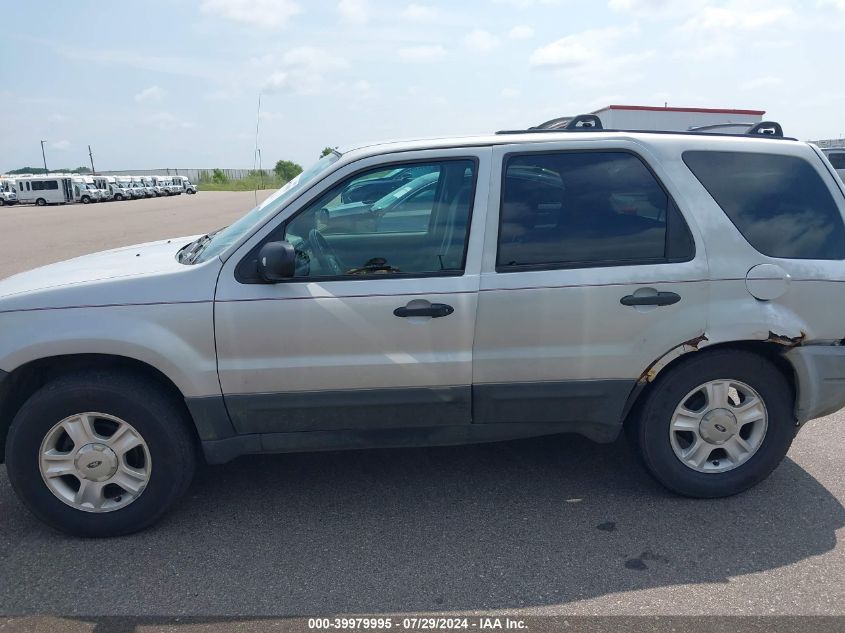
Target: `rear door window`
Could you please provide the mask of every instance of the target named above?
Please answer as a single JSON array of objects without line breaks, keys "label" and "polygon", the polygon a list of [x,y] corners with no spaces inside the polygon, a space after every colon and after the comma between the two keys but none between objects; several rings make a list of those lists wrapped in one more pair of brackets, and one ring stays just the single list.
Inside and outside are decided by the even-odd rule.
[{"label": "rear door window", "polygon": [[837,260],[845,258],[845,227],[837,204],[819,173],[804,159],[792,156],[744,152],[700,151],[688,151],[683,154],[683,160],[748,242],[759,252],[770,257],[804,259]]},{"label": "rear door window", "polygon": [[502,272],[531,268],[547,269],[661,263],[691,259],[694,254],[694,244],[689,230],[670,197],[641,159],[632,153],[620,151],[567,151],[553,153],[512,155],[506,161],[501,206],[497,269]]}]

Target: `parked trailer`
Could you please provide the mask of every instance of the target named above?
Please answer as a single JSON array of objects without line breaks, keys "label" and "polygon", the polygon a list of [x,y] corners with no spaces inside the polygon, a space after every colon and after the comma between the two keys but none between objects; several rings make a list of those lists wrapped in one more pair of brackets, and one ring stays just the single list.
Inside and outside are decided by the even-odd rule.
[{"label": "parked trailer", "polygon": [[22,203],[33,203],[39,206],[45,206],[49,204],[65,204],[74,201],[72,177],[68,175],[47,175],[45,176],[24,176],[17,178],[15,187],[18,193],[18,201]]}]

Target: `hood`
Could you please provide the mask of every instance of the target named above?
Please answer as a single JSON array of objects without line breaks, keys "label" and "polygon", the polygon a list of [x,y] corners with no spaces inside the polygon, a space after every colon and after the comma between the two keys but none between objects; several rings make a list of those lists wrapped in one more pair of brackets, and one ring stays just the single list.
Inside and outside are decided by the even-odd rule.
[{"label": "hood", "polygon": [[0,281],[0,312],[11,310],[47,307],[65,307],[75,305],[102,305],[110,303],[131,303],[138,298],[132,296],[131,286],[137,291],[137,284],[127,283],[140,278],[155,283],[165,276],[184,272],[193,267],[180,264],[176,258],[177,252],[184,246],[194,240],[197,236],[172,239],[119,248],[76,258],[21,273]]}]

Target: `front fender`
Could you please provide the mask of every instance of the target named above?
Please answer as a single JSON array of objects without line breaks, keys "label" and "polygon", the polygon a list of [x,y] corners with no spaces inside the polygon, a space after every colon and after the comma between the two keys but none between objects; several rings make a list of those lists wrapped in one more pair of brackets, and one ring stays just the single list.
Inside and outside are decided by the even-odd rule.
[{"label": "front fender", "polygon": [[28,310],[0,314],[0,370],[10,372],[30,362],[50,357],[79,354],[101,354],[127,357],[150,365],[168,377],[186,398],[220,395],[216,364],[213,327],[213,302],[208,302]]}]

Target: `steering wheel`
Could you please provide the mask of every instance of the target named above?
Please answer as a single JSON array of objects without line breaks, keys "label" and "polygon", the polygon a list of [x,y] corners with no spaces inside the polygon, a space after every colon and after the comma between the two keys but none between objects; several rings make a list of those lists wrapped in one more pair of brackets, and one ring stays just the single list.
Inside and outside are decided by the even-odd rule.
[{"label": "steering wheel", "polygon": [[308,234],[308,240],[313,254],[319,263],[322,270],[328,271],[332,275],[343,275],[343,269],[337,256],[334,250],[323,235],[316,229],[311,229]]}]

